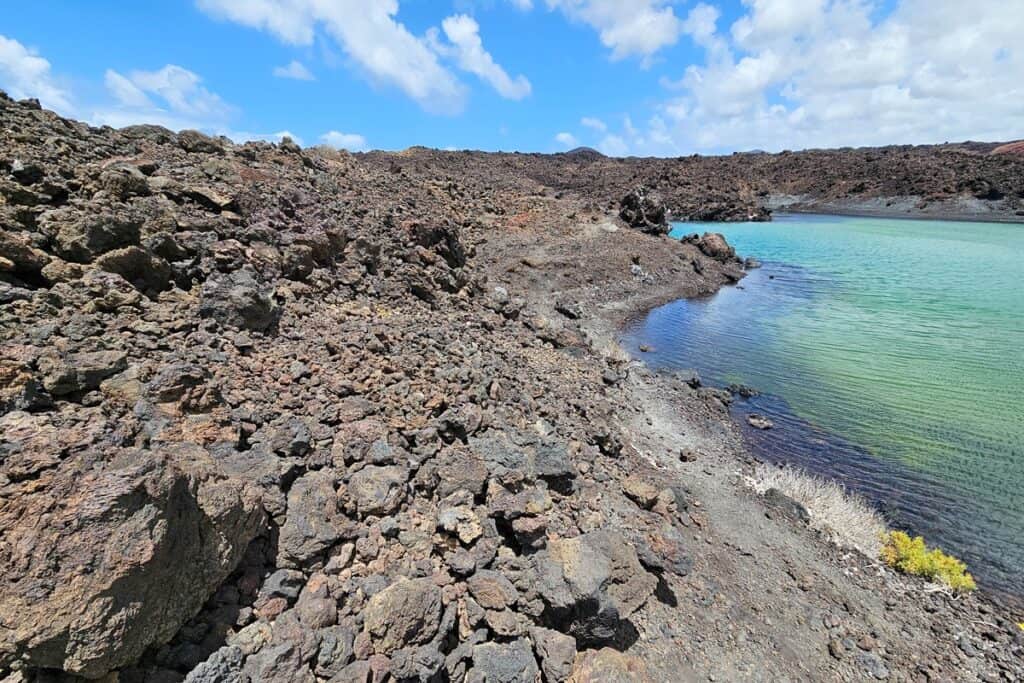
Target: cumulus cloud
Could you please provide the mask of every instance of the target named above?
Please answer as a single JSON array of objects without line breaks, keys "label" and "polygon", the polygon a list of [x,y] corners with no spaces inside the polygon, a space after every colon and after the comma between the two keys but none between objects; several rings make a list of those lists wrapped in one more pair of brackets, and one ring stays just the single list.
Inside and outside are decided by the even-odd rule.
[{"label": "cumulus cloud", "polygon": [[602,138],[598,145],[598,150],[608,156],[625,156],[629,154],[630,150],[630,146],[624,138],[618,135],[610,134]]},{"label": "cumulus cloud", "polygon": [[969,4],[951,0],[901,0],[887,13],[867,0],[743,0],[747,11],[729,26],[719,26],[720,16],[714,8],[702,4],[692,8],[683,29],[705,52],[704,63],[687,66],[676,80],[666,84],[680,93],[658,106],[643,130],[623,131],[618,135],[635,153],[658,154],[761,148],[771,150],[832,146],[941,142],[947,140],[1020,138],[1024,119],[1024,50],[1019,47],[1024,32],[1024,13],[1010,10],[1002,0],[977,0]]},{"label": "cumulus cloud", "polygon": [[50,62],[14,39],[0,35],[0,86],[16,99],[37,98],[46,107],[63,114],[70,115],[74,113],[70,93],[58,83],[52,74]]},{"label": "cumulus cloud", "polygon": [[367,149],[367,141],[362,135],[342,132],[332,130],[321,136],[321,141],[325,144],[336,149],[343,149],[351,151],[359,151]]},{"label": "cumulus cloud", "polygon": [[427,36],[414,36],[396,17],[399,7],[398,0],[253,0],[197,0],[198,7],[212,16],[266,31],[288,44],[308,46],[313,44],[319,28],[331,37],[357,67],[373,81],[398,88],[427,110],[439,113],[455,113],[463,109],[467,89],[442,61],[442,57],[454,59],[459,68],[482,78],[506,97],[518,99],[529,95],[530,85],[523,75],[511,79],[484,48],[479,35],[479,27],[473,19],[461,15],[449,18],[443,27],[450,43],[439,50],[436,29]]},{"label": "cumulus cloud", "polygon": [[107,70],[104,80],[108,93],[113,97],[113,102],[97,109],[90,118],[96,123],[120,127],[140,123],[155,123],[175,130],[194,128],[223,130],[234,112],[233,108],[214,93],[205,88],[199,75],[178,65],[168,64],[158,70],[152,71],[137,70],[125,75],[113,70]]},{"label": "cumulus cloud", "polygon": [[597,30],[602,44],[611,50],[611,59],[618,60],[633,56],[640,56],[646,64],[660,50],[677,42],[683,30],[683,24],[675,14],[670,0],[633,0],[627,3],[620,0],[545,0],[549,9],[558,9],[570,19],[584,23]]},{"label": "cumulus cloud", "polygon": [[519,100],[527,96],[531,93],[531,85],[525,76],[519,75],[512,79],[484,48],[479,33],[479,25],[474,19],[466,15],[454,15],[443,20],[442,28],[451,46],[440,44],[436,32],[432,34],[432,41],[442,53],[451,55],[461,69],[477,76],[492,86],[503,98]]},{"label": "cumulus cloud", "polygon": [[567,148],[572,148],[578,146],[578,140],[574,135],[568,132],[561,132],[555,135],[555,141]]},{"label": "cumulus cloud", "polygon": [[274,67],[273,72],[274,77],[289,79],[307,81],[311,81],[316,80],[314,76],[305,65],[297,60],[292,60],[289,64],[282,66]]},{"label": "cumulus cloud", "polygon": [[605,132],[607,129],[605,122],[598,118],[592,117],[584,117],[580,120],[582,125],[598,132]]}]

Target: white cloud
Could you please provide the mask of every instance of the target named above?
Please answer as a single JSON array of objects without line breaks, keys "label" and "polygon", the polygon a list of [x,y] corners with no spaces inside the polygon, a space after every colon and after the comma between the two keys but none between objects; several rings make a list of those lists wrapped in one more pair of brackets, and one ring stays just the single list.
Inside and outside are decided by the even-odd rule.
[{"label": "white cloud", "polygon": [[607,129],[605,122],[598,118],[592,117],[584,117],[580,120],[582,125],[598,132],[605,132]]},{"label": "white cloud", "polygon": [[613,61],[632,56],[642,57],[645,64],[649,63],[654,54],[663,48],[675,44],[682,33],[683,25],[670,6],[670,0],[634,0],[627,2],[620,0],[546,0],[549,9],[558,9],[572,20],[585,23],[598,31],[602,44],[611,49]]},{"label": "white cloud", "polygon": [[718,11],[704,4],[691,9],[683,30],[705,51],[705,63],[686,66],[679,80],[668,84],[681,93],[658,106],[643,130],[616,134],[634,153],[657,154],[761,148],[771,150],[975,139],[1003,140],[1020,138],[1024,116],[1024,54],[1019,37],[1024,34],[1024,12],[1011,10],[1003,0],[900,0],[888,14],[879,14],[879,4],[867,0],[743,0],[748,11],[730,26],[717,27]]},{"label": "white cloud", "polygon": [[0,35],[0,86],[16,99],[37,98],[46,107],[63,114],[70,115],[74,113],[70,93],[58,84],[51,73],[51,65],[47,60],[26,47],[16,40]]},{"label": "white cloud", "polygon": [[312,45],[319,25],[334,39],[350,59],[373,81],[397,87],[427,110],[443,113],[455,113],[463,107],[466,89],[451,72],[441,64],[424,39],[415,36],[394,17],[398,11],[398,0],[376,0],[372,3],[361,0],[198,0],[199,8],[214,16],[269,32],[286,43],[298,45]]},{"label": "white cloud", "polygon": [[314,20],[311,3],[304,0],[197,0],[198,7],[203,11],[213,16],[270,32],[289,44],[302,45],[311,45],[314,38]]},{"label": "white cloud", "polygon": [[282,66],[274,67],[273,72],[274,77],[289,79],[307,81],[312,81],[316,78],[303,63],[293,59],[289,64]]},{"label": "white cloud", "polygon": [[328,146],[338,149],[345,149],[351,151],[359,151],[367,148],[367,140],[361,135],[341,132],[332,130],[321,136],[321,141]]},{"label": "white cloud", "polygon": [[141,123],[153,123],[176,130],[195,128],[224,132],[234,110],[217,95],[204,87],[200,76],[180,66],[169,64],[156,71],[137,70],[125,75],[113,70],[107,70],[103,81],[114,102],[98,108],[91,116],[92,122],[119,127]]},{"label": "white cloud", "polygon": [[578,141],[575,136],[568,132],[560,132],[555,137],[555,141],[567,148],[572,148],[578,146]]},{"label": "white cloud", "polygon": [[503,68],[494,61],[492,57],[484,48],[479,33],[479,25],[474,19],[466,15],[454,15],[443,20],[442,28],[447,38],[452,44],[451,48],[439,45],[435,33],[434,42],[442,52],[451,54],[461,69],[476,75],[489,84],[503,97],[518,100],[528,96],[531,91],[531,84],[522,74],[512,79]]},{"label": "white cloud", "polygon": [[532,9],[533,5],[532,0],[508,0],[518,9],[524,11],[528,11]]},{"label": "white cloud", "polygon": [[599,151],[609,156],[625,156],[629,154],[630,148],[626,141],[621,136],[609,134],[602,139],[598,146]]}]

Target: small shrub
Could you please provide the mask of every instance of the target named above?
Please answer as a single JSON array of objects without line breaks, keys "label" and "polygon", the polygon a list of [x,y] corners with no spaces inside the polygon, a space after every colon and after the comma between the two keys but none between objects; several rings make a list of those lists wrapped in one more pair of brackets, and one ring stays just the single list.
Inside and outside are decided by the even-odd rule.
[{"label": "small shrub", "polygon": [[848,490],[839,483],[821,478],[794,467],[777,467],[761,463],[746,484],[761,495],[773,487],[803,505],[810,516],[810,526],[823,533],[839,547],[855,548],[869,557],[878,557],[886,529],[885,520],[866,500]]},{"label": "small shrub", "polygon": [[956,590],[965,591],[974,590],[976,586],[974,579],[966,570],[966,564],[956,558],[944,553],[938,548],[928,549],[922,536],[912,537],[901,531],[890,531],[886,538],[881,555],[886,564],[904,573],[925,577],[930,580],[944,584]]}]

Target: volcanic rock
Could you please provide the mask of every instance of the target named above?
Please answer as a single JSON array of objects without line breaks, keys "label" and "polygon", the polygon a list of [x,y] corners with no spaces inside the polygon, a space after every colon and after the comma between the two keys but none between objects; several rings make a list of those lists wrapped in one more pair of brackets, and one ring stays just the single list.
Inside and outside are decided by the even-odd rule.
[{"label": "volcanic rock", "polygon": [[639,187],[630,191],[621,201],[620,218],[632,227],[653,235],[660,235],[667,234],[671,231],[667,221],[667,210],[660,196],[644,187]]},{"label": "volcanic rock", "polygon": [[654,591],[656,579],[645,571],[638,561],[635,550],[622,535],[612,531],[602,530],[571,539],[552,541],[534,559],[538,582],[537,589],[546,604],[545,620],[551,627],[573,636],[583,646],[597,645],[614,640],[623,624],[647,599]]},{"label": "volcanic rock", "polygon": [[73,458],[23,484],[38,492],[9,499],[0,512],[3,546],[10,553],[0,569],[0,613],[19,616],[15,625],[0,627],[0,667],[17,660],[35,667],[61,669],[94,679],[137,660],[147,647],[168,641],[187,619],[191,618],[234,567],[262,525],[257,491],[239,482],[223,478],[216,463],[203,448],[183,445],[162,451],[119,450],[90,466]]},{"label": "volcanic rock", "polygon": [[364,627],[378,653],[388,654],[402,648],[427,642],[437,633],[441,620],[441,591],[429,578],[411,580],[401,579],[371,598],[364,611]]}]

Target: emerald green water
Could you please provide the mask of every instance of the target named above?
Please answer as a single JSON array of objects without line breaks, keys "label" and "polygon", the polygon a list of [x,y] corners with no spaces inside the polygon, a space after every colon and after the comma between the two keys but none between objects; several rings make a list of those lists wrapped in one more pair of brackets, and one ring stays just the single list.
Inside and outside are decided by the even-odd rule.
[{"label": "emerald green water", "polygon": [[711,383],[747,383],[764,394],[737,409],[767,413],[778,423],[774,431],[749,434],[757,450],[776,460],[795,461],[844,480],[876,501],[894,521],[966,557],[977,574],[994,586],[1024,596],[1024,368],[1024,225],[1012,225],[781,215],[774,222],[707,226],[677,225],[677,234],[707,230],[721,231],[740,254],[758,257],[765,264],[736,286],[704,300],[676,302],[655,310],[625,330],[625,343],[653,345],[655,353],[641,355],[653,366],[695,368]]}]

